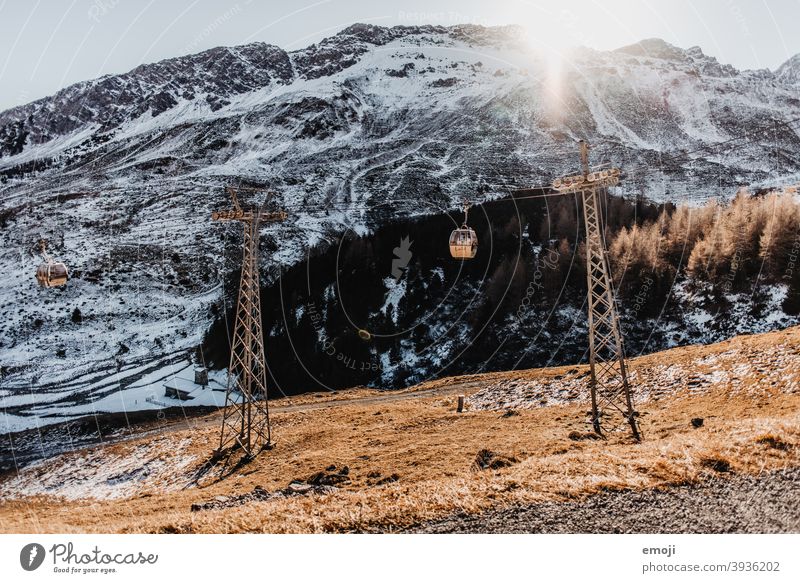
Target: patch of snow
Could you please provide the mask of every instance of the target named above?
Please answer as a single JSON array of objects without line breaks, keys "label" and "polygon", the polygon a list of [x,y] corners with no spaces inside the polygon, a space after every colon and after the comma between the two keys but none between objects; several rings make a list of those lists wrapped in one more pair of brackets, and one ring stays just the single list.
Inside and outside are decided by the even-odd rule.
[{"label": "patch of snow", "polygon": [[53,458],[36,462],[20,470],[17,475],[0,482],[0,500],[8,500],[28,496],[45,495],[73,500],[84,499],[116,500],[126,498],[149,489],[157,489],[161,492],[184,487],[190,482],[186,472],[195,461],[195,456],[185,453],[191,442],[188,438],[177,441],[170,437],[159,437],[145,444],[133,447],[121,454],[110,454],[102,447],[74,454],[66,454]]}]

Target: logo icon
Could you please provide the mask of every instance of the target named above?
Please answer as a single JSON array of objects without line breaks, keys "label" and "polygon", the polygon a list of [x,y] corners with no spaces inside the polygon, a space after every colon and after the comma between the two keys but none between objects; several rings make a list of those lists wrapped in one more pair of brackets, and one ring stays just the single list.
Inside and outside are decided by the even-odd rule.
[{"label": "logo icon", "polygon": [[37,543],[30,543],[23,547],[20,553],[20,563],[23,569],[27,571],[33,571],[40,567],[45,558],[45,550],[43,546]]},{"label": "logo icon", "polygon": [[413,242],[407,237],[402,238],[399,246],[394,248],[393,251],[395,257],[392,262],[392,275],[396,281],[399,281],[407,269],[407,267],[412,257],[412,254],[410,248]]}]

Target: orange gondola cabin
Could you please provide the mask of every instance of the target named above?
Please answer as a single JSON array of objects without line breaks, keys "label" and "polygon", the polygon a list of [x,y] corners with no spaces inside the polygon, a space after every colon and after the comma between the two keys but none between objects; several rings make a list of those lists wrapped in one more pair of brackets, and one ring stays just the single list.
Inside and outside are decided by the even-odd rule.
[{"label": "orange gondola cabin", "polygon": [[465,225],[460,228],[453,231],[450,236],[449,242],[450,252],[452,257],[458,259],[471,259],[475,257],[477,252],[478,242],[477,236],[474,230]]},{"label": "orange gondola cabin", "polygon": [[476,256],[478,245],[478,238],[474,230],[468,226],[467,221],[469,205],[465,202],[464,207],[465,216],[464,221],[461,227],[454,230],[450,235],[449,242],[450,253],[453,258],[462,260],[471,259]]},{"label": "orange gondola cabin", "polygon": [[41,252],[44,262],[37,267],[36,278],[40,286],[48,288],[63,286],[67,283],[69,276],[67,268],[65,264],[61,262],[57,262],[50,258],[46,251],[46,245],[43,240],[40,244],[41,248]]},{"label": "orange gondola cabin", "polygon": [[64,263],[54,262],[52,263],[44,263],[39,266],[36,272],[36,278],[40,285],[47,288],[62,286],[66,284],[68,280],[68,271]]}]

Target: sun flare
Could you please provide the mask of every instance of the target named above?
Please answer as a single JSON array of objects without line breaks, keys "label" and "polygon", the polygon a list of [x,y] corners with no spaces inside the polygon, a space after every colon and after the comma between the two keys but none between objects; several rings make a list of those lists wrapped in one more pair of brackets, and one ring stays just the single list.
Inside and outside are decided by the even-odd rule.
[{"label": "sun flare", "polygon": [[566,39],[551,27],[540,27],[532,25],[525,26],[526,31],[525,38],[537,64],[537,73],[545,89],[543,96],[548,109],[552,112],[558,112],[562,109],[563,92],[566,74],[571,59],[574,46]]}]

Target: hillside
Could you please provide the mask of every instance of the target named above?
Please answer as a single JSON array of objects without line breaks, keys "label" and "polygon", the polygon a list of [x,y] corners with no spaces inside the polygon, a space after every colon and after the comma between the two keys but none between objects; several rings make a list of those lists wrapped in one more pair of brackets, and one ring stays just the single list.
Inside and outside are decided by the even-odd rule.
[{"label": "hillside", "polygon": [[[316,355],[303,361],[320,383],[298,376],[277,380],[283,392],[358,384],[394,388],[433,377],[515,366],[495,356],[522,350],[499,350],[505,339],[484,323],[497,307],[470,300],[495,295],[513,249],[525,247],[528,260],[549,246],[547,234],[536,233],[543,221],[558,223],[575,210],[572,199],[560,209],[542,205],[515,219],[515,203],[490,203],[508,194],[508,186],[547,184],[556,175],[574,169],[576,138],[596,143],[593,160],[618,164],[625,174],[620,191],[638,213],[640,195],[658,203],[732,196],[739,185],[769,186],[786,183],[800,171],[796,59],[774,71],[739,71],[693,48],[682,49],[654,38],[616,51],[576,50],[558,78],[552,78],[544,55],[531,51],[514,27],[430,26],[386,28],[356,24],[310,47],[291,52],[261,43],[228,47],[140,66],[129,72],[75,84],[50,97],[0,113],[0,299],[11,308],[0,326],[0,431],[14,431],[93,411],[158,410],[162,380],[181,373],[199,346],[213,353],[224,340],[224,324],[235,296],[239,233],[209,221],[210,211],[230,204],[221,187],[228,182],[270,187],[279,193],[273,203],[289,210],[289,221],[263,229],[262,266],[271,319],[264,324],[281,363],[291,360],[286,331],[303,330],[296,345],[315,348],[332,339],[378,375],[354,379]],[[649,334],[638,330],[642,351],[789,325],[797,321],[779,309],[788,290],[767,285],[757,307],[733,296],[711,336],[682,335],[682,323],[671,319],[648,346]],[[581,359],[580,290],[568,287],[564,304],[548,306],[555,322],[548,339],[523,324],[511,340],[541,349],[518,366],[542,366],[563,337],[577,339],[556,362],[575,362]],[[438,239],[462,218],[453,212],[465,195],[483,204],[472,213],[485,248],[498,251],[463,271],[441,260],[448,251]],[[68,263],[73,278],[65,289],[44,291],[35,287],[36,243],[48,238],[52,254]],[[412,252],[423,268],[406,296],[404,283],[389,279],[393,248],[411,231],[419,234]],[[359,345],[343,307],[359,310],[371,326],[407,322],[384,347]],[[338,250],[347,264],[370,271],[369,302],[362,305],[338,292]],[[295,282],[314,258],[327,270],[305,298],[281,287],[283,275]],[[689,292],[676,283],[674,313],[696,314]],[[422,289],[448,299],[440,310],[418,299]],[[323,318],[323,333],[309,325],[309,304],[310,300]],[[225,383],[225,355],[211,355],[220,385]],[[381,250],[371,263],[358,257],[370,247]],[[577,236],[563,261],[577,262]],[[218,391],[193,404],[218,405]],[[718,313],[702,308],[697,321]],[[481,360],[464,352],[473,344]],[[418,360],[418,345],[431,348]]]},{"label": "hillside", "polygon": [[[491,509],[516,513],[537,504],[565,504],[565,511],[594,501],[598,493],[630,490],[644,495],[628,499],[648,501],[647,491],[701,484],[729,478],[759,488],[748,476],[786,470],[787,480],[800,464],[800,326],[783,331],[736,338],[719,344],[678,348],[634,359],[630,363],[645,440],[635,444],[626,433],[611,434],[605,442],[587,436],[586,367],[579,366],[485,374],[437,380],[400,392],[383,393],[366,389],[296,397],[274,407],[276,447],[243,466],[225,466],[208,462],[217,437],[218,414],[179,421],[155,421],[138,428],[138,436],[107,436],[106,444],[44,459],[3,475],[0,484],[0,524],[5,532],[317,532],[403,529],[454,516],[472,516]],[[759,496],[749,501],[751,532],[800,531],[797,501],[781,507],[779,520],[758,513]],[[466,413],[455,413],[455,394],[468,393]],[[690,532],[691,523],[669,527]],[[558,506],[548,515],[558,523]]]}]

